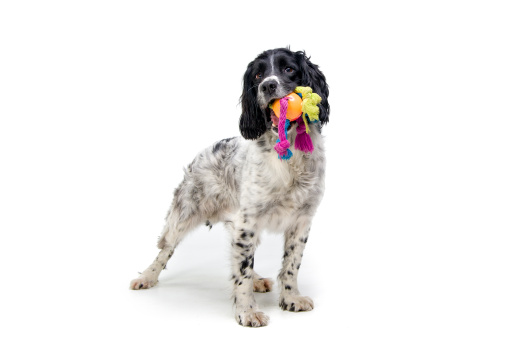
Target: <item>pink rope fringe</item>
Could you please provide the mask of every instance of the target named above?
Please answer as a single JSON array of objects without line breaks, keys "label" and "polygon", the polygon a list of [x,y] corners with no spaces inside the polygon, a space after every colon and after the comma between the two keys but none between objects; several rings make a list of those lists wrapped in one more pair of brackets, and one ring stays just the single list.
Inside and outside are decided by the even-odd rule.
[{"label": "pink rope fringe", "polygon": [[[280,113],[278,125],[278,130],[279,140],[274,148],[278,154],[280,159],[284,159],[287,160],[291,158],[292,154],[289,149],[290,143],[287,139],[287,126],[290,124],[286,117],[288,105],[288,97],[284,97],[280,99]],[[306,127],[302,116],[301,114],[296,121],[298,125],[296,130],[297,134],[295,140],[295,148],[306,153],[311,153],[314,149],[310,135],[306,131]]]}]

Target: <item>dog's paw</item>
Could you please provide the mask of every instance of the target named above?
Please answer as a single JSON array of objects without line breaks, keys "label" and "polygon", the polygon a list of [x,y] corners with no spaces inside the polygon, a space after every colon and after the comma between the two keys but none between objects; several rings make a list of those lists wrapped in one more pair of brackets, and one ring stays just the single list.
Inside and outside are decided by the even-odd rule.
[{"label": "dog's paw", "polygon": [[273,282],[271,279],[267,278],[261,278],[259,279],[254,279],[254,283],[253,281],[254,287],[253,286],[254,292],[264,293],[267,292],[271,292],[273,287]]},{"label": "dog's paw", "polygon": [[269,317],[265,314],[263,312],[250,310],[249,311],[241,312],[236,314],[236,319],[239,324],[243,326],[250,327],[260,327],[265,326],[267,325],[269,321]]},{"label": "dog's paw", "polygon": [[135,290],[143,289],[147,289],[153,287],[158,281],[155,279],[153,279],[141,274],[139,278],[133,279],[130,284],[130,289]]},{"label": "dog's paw", "polygon": [[280,299],[280,307],[284,310],[295,312],[306,311],[310,311],[314,309],[314,304],[311,298],[305,296],[293,295],[286,295]]}]

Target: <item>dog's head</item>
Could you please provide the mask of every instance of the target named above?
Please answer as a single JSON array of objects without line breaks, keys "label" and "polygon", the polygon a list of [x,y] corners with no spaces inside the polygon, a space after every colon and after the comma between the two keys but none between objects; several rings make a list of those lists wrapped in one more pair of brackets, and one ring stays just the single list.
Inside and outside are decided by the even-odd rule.
[{"label": "dog's head", "polygon": [[272,123],[270,115],[269,103],[290,93],[298,86],[310,86],[314,92],[321,96],[322,100],[319,105],[320,111],[319,118],[321,123],[325,125],[329,120],[328,87],[325,77],[317,65],[313,64],[303,51],[293,52],[285,48],[264,51],[253,61],[249,63],[243,79],[243,92],[241,97],[242,111],[240,119],[240,130],[243,137],[247,139],[257,139],[269,129]]}]

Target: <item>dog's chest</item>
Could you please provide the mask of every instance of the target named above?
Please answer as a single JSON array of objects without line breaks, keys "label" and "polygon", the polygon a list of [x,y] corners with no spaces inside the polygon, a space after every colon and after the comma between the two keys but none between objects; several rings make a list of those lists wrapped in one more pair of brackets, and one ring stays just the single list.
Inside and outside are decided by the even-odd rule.
[{"label": "dog's chest", "polygon": [[323,154],[318,151],[308,155],[297,150],[289,161],[282,161],[272,152],[256,152],[248,159],[249,163],[245,178],[243,182],[243,191],[241,201],[242,210],[248,209],[249,214],[266,220],[265,223],[275,231],[283,231],[287,223],[293,223],[296,218],[309,215],[315,211],[322,197],[324,186],[324,162]]},{"label": "dog's chest", "polygon": [[271,188],[271,193],[274,199],[292,203],[296,205],[305,203],[307,198],[312,195],[314,191],[318,186],[323,178],[322,175],[323,170],[319,170],[319,164],[312,159],[310,155],[301,154],[294,155],[289,161],[282,161],[277,158],[269,163],[272,170],[263,172],[264,178],[269,181]]}]

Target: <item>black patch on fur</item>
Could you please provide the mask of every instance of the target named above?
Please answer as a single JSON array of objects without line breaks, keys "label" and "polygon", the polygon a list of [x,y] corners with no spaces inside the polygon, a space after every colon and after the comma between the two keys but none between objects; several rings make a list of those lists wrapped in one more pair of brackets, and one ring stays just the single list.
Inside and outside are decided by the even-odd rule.
[{"label": "black patch on fur", "polygon": [[241,230],[242,231],[241,238],[244,239],[244,240],[248,238],[248,237],[253,238],[254,234],[255,235],[253,231],[249,231]]},{"label": "black patch on fur", "polygon": [[212,226],[211,222],[208,220],[207,219],[205,225],[209,227],[210,231],[212,227]]},{"label": "black patch on fur", "polygon": [[240,271],[243,276],[247,275],[246,274],[246,271],[250,264],[250,261],[247,259],[243,259],[245,260],[241,261],[240,267]]},{"label": "black patch on fur", "polygon": [[227,143],[231,141],[231,140],[235,138],[234,137],[228,138],[227,138],[220,141],[214,144],[213,148],[212,149],[212,153],[215,154],[219,151],[223,149]]}]

